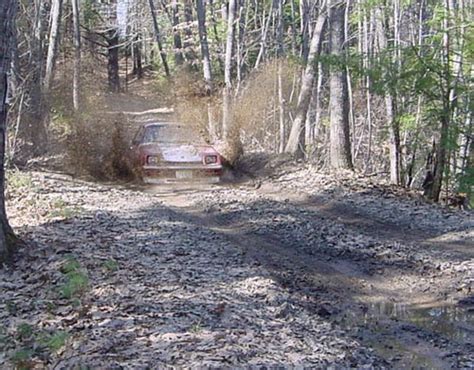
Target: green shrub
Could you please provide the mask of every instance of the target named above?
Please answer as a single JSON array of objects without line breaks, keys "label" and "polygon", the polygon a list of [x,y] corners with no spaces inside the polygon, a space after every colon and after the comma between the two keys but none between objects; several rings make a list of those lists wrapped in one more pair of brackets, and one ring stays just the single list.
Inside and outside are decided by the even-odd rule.
[{"label": "green shrub", "polygon": [[26,323],[21,323],[17,328],[17,335],[20,340],[24,340],[30,338],[33,334],[33,327],[30,325]]},{"label": "green shrub", "polygon": [[7,187],[8,188],[12,190],[16,190],[33,187],[33,182],[31,176],[23,172],[16,170],[12,170],[14,171],[7,171],[6,177],[6,181]]},{"label": "green shrub", "polygon": [[63,298],[70,299],[80,297],[86,290],[89,282],[87,276],[81,269],[80,263],[73,257],[69,255],[60,267],[60,271],[65,275],[66,279],[60,288],[60,293]]},{"label": "green shrub", "polygon": [[39,340],[40,344],[47,348],[52,352],[56,352],[60,350],[61,348],[65,346],[66,342],[69,337],[69,334],[65,332],[60,331],[43,337]]}]

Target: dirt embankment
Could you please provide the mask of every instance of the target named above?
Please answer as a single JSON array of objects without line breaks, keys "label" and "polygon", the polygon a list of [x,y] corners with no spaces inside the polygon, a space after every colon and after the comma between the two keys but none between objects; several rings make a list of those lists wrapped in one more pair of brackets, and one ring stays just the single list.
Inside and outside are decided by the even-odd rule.
[{"label": "dirt embankment", "polygon": [[473,347],[472,287],[474,282],[473,215],[427,204],[416,197],[402,196],[397,190],[352,176],[330,177],[306,167],[278,173],[259,181],[213,186],[185,186],[129,189],[83,182],[58,174],[28,173],[9,194],[8,209],[14,228],[28,242],[12,268],[1,269],[0,367],[24,364],[34,366],[122,368],[173,366],[273,366],[408,367],[458,368],[474,366]]}]

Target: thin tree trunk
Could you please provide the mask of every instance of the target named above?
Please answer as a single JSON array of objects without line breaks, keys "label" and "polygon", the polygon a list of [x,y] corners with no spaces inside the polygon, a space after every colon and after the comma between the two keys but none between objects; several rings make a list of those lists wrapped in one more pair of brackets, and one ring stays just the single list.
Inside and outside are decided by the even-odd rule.
[{"label": "thin tree trunk", "polygon": [[192,70],[196,70],[194,62],[197,58],[196,54],[194,50],[194,37],[192,27],[194,21],[193,12],[193,3],[192,5],[193,0],[184,0],[184,17],[186,24],[184,30],[184,34],[185,36],[183,44],[185,58],[188,68]]},{"label": "thin tree trunk", "polygon": [[183,49],[181,37],[180,32],[178,28],[179,24],[179,15],[178,0],[172,0],[172,20],[173,32],[174,48],[175,62],[178,67],[184,63]]},{"label": "thin tree trunk", "polygon": [[297,36],[296,23],[295,18],[296,20],[295,9],[295,0],[290,0],[291,12],[291,42],[292,54],[296,56],[296,52]]},{"label": "thin tree trunk", "polygon": [[[363,81],[365,90],[365,119],[367,127],[367,151],[364,165],[366,171],[370,170],[372,159],[372,141],[373,137],[372,130],[373,126],[372,117],[372,98],[370,89],[371,87],[371,82],[369,74],[363,77]],[[360,31],[362,32],[360,39],[360,50],[363,56],[362,61],[362,66],[364,70],[368,70],[370,68],[369,55],[369,30],[367,12],[368,10],[362,8],[363,16],[359,22]],[[359,150],[354,150],[353,155],[354,161],[356,160]],[[360,143],[362,140],[362,136],[361,134]],[[361,7],[360,3],[358,7]]]},{"label": "thin tree trunk", "polygon": [[309,6],[306,0],[300,0],[300,5],[299,9],[300,13],[300,32],[302,39],[301,56],[303,61],[306,62],[308,59],[308,55],[310,51],[309,44]]},{"label": "thin tree trunk", "polygon": [[107,32],[108,52],[108,83],[109,91],[117,93],[120,92],[120,86],[119,63],[119,41],[118,30],[112,29]]},{"label": "thin tree trunk", "polygon": [[[389,128],[390,161],[390,177],[391,183],[398,185],[401,181],[400,174],[400,132],[398,123],[396,119],[396,100],[390,91],[387,91],[384,96],[386,111],[386,118]],[[382,10],[379,8],[376,9],[376,23],[377,35],[379,46],[381,52],[387,50],[387,39],[383,20],[384,18]],[[398,11],[395,11],[394,18],[395,25],[398,23]],[[396,31],[394,32],[397,34],[398,26],[395,26]],[[396,52],[394,58],[395,62],[397,58]],[[396,6],[395,9],[399,9]]]},{"label": "thin tree trunk", "polygon": [[141,44],[143,43],[141,34],[137,34],[135,41],[132,45],[133,57],[133,65],[134,63],[133,73],[139,79],[143,78],[143,72],[142,51],[141,53],[142,48]]},{"label": "thin tree trunk", "polygon": [[[200,40],[201,52],[203,60],[203,72],[205,84],[206,95],[211,96],[213,88],[212,73],[212,67],[207,36],[206,15],[206,6],[203,0],[196,0],[199,36]],[[216,127],[213,116],[211,102],[208,102],[207,106],[208,120],[208,130],[211,143],[215,141],[217,135],[216,131]]]},{"label": "thin tree trunk", "polygon": [[317,64],[316,62],[319,57],[324,28],[325,27],[327,15],[323,13],[318,16],[311,40],[307,63],[302,80],[302,86],[299,94],[295,118],[293,122],[287,144],[285,148],[285,152],[301,157],[304,155],[304,142],[305,134],[304,125],[309,107],[312,93],[315,76],[317,72],[316,68]]},{"label": "thin tree trunk", "polygon": [[[25,91],[22,91],[17,115],[15,127],[13,137],[11,142],[11,146],[9,147],[10,153],[8,154],[7,161],[13,162],[14,164],[14,160],[16,152],[18,140],[18,136],[22,119],[23,110],[25,97]],[[6,165],[7,165],[8,168],[8,162]]]},{"label": "thin tree trunk", "polygon": [[446,164],[449,130],[453,106],[451,99],[452,80],[451,75],[451,55],[450,34],[449,27],[451,26],[450,22],[451,12],[449,0],[444,0],[445,4],[443,46],[443,52],[444,74],[445,84],[443,102],[443,108],[440,119],[441,123],[439,144],[437,149],[436,156],[437,160],[433,175],[433,185],[430,192],[428,194],[428,198],[436,202],[439,201],[443,180],[444,172]]},{"label": "thin tree trunk", "polygon": [[[318,64],[318,76],[316,84],[316,95],[312,97],[315,101],[315,109],[316,115],[315,113],[314,127],[313,140],[316,144],[316,141],[319,137],[319,133],[321,125],[321,112],[322,108],[321,103],[321,96],[323,77],[323,71],[322,64],[320,61]],[[313,157],[316,151],[316,147],[313,152]]]},{"label": "thin tree trunk", "polygon": [[46,65],[46,69],[44,81],[44,94],[48,95],[50,90],[51,84],[53,80],[54,76],[55,65],[57,57],[57,52],[59,43],[60,35],[60,31],[62,11],[62,0],[55,0],[52,2],[51,17],[51,23],[48,49]]},{"label": "thin tree trunk", "polygon": [[149,4],[150,10],[152,17],[155,37],[158,47],[160,53],[160,57],[164,68],[166,77],[169,78],[170,76],[170,72],[169,67],[167,61],[167,57],[162,45],[161,36],[156,15],[156,11],[155,6],[153,0],[149,0]]},{"label": "thin tree trunk", "polygon": [[[346,67],[346,74],[348,90],[349,108],[349,120],[352,133],[354,137],[351,143],[351,152],[353,160],[355,160],[355,136],[356,132],[355,127],[355,117],[353,99],[352,84],[352,80],[349,67]],[[346,7],[344,21],[344,36],[345,40],[349,40],[350,23],[349,22],[350,10],[350,6],[351,0],[346,0]]]},{"label": "thin tree trunk", "polygon": [[[330,161],[332,169],[352,169],[351,146],[349,132],[349,116],[347,80],[346,69],[337,65],[331,67],[330,76]],[[345,53],[344,20],[345,16],[345,3],[341,1],[333,2],[330,11],[330,50],[331,56],[335,59],[345,58]]]},{"label": "thin tree trunk", "polygon": [[[305,130],[304,128],[305,136],[304,142],[305,146],[305,158],[308,159],[312,156],[313,152],[315,119],[316,109],[313,105],[316,105],[317,93],[317,83],[313,83],[313,90],[311,94],[311,97],[309,106],[308,111],[305,122]],[[319,80],[319,75],[318,76],[317,81]],[[318,69],[317,69],[319,74],[319,69]]]},{"label": "thin tree trunk", "polygon": [[214,6],[214,2],[213,0],[209,0],[209,4],[211,13],[212,27],[215,41],[216,39],[217,49],[217,60],[219,65],[219,69],[221,73],[224,73],[224,68],[225,70],[224,64],[222,60],[222,51],[223,47],[222,45],[222,41],[220,37],[219,32],[217,28],[217,22],[215,14]]},{"label": "thin tree trunk", "polygon": [[273,18],[274,1],[280,1],[278,0],[272,0],[269,13],[263,27],[262,28],[262,32],[259,52],[256,60],[254,68],[257,69],[263,60],[265,56],[266,48],[267,37],[270,26],[271,21]]},{"label": "thin tree trunk", "polygon": [[229,0],[229,7],[227,19],[227,37],[226,44],[225,67],[225,74],[224,78],[225,82],[225,86],[223,96],[223,118],[222,131],[224,140],[227,140],[229,135],[231,118],[230,115],[231,106],[232,86],[231,71],[232,73],[232,60],[235,35],[235,17],[237,0]]},{"label": "thin tree trunk", "polygon": [[283,9],[283,5],[282,1],[278,1],[277,8],[277,14],[278,18],[277,25],[277,50],[278,64],[277,68],[278,90],[278,97],[279,119],[279,143],[278,152],[283,154],[285,147],[286,134],[285,123],[285,103],[283,93],[283,76],[282,59],[285,53],[284,48],[283,32],[284,28]]},{"label": "thin tree trunk", "polygon": [[[468,190],[465,187],[465,177],[469,176],[468,171],[471,170],[468,165],[469,161],[469,149],[473,142],[473,128],[472,111],[467,116],[464,125],[464,132],[461,133],[459,139],[459,151],[458,155],[457,166],[461,179],[459,188],[463,191]],[[469,103],[469,100],[466,102]]]},{"label": "thin tree trunk", "polygon": [[279,117],[279,147],[278,152],[283,154],[285,147],[286,134],[285,115],[285,104],[283,95],[282,78],[282,62],[280,59],[278,62],[278,77],[277,75],[278,81],[278,95]]},{"label": "thin tree trunk", "polygon": [[71,0],[72,4],[73,17],[74,37],[74,55],[73,88],[73,105],[76,112],[80,110],[80,82],[81,60],[81,40],[80,21],[80,17],[79,0]]},{"label": "thin tree trunk", "polygon": [[43,33],[44,31],[42,15],[43,14],[44,4],[42,0],[35,0],[35,7],[34,33],[33,37],[30,64],[29,68],[32,70],[32,78],[30,82],[30,110],[26,129],[32,145],[32,156],[38,156],[46,152],[47,148],[47,132],[44,117],[44,105],[42,92],[43,70],[44,61],[43,54]]},{"label": "thin tree trunk", "polygon": [[239,23],[237,49],[237,86],[235,90],[235,95],[237,95],[240,89],[243,73],[245,62],[245,34],[247,26],[247,21],[249,8],[246,4],[246,0],[240,0],[239,19]]},{"label": "thin tree trunk", "polygon": [[211,62],[209,50],[209,46],[207,37],[206,16],[206,11],[205,4],[203,0],[196,0],[197,12],[198,24],[198,28],[200,41],[201,51],[203,62],[203,73],[206,86],[206,90],[207,96],[211,94],[213,88]]},{"label": "thin tree trunk", "polygon": [[16,1],[12,0],[2,0],[0,3],[0,263],[5,262],[13,253],[15,237],[7,219],[5,204],[5,171],[4,167],[6,134],[7,128],[7,107],[6,103],[8,82],[7,78],[11,65],[10,60],[11,42],[13,34],[12,29],[14,22],[16,6]]}]

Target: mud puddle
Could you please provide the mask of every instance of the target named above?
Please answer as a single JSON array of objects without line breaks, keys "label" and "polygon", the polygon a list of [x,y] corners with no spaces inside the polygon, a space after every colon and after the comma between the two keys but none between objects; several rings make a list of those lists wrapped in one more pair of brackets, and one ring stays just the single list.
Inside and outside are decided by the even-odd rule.
[{"label": "mud puddle", "polygon": [[346,313],[340,323],[351,331],[356,338],[372,347],[378,355],[384,359],[392,366],[402,369],[422,368],[427,369],[470,368],[474,363],[466,355],[474,350],[474,306],[465,307],[452,302],[445,302],[441,304],[434,302],[417,305],[384,301],[370,304],[364,315],[359,316],[354,313]]},{"label": "mud puddle", "polygon": [[462,307],[454,303],[441,305],[432,304],[420,305],[409,305],[401,303],[383,302],[379,302],[370,306],[367,317],[381,318],[385,317],[410,323],[417,327],[433,334],[439,335],[452,341],[474,345],[474,307]]}]

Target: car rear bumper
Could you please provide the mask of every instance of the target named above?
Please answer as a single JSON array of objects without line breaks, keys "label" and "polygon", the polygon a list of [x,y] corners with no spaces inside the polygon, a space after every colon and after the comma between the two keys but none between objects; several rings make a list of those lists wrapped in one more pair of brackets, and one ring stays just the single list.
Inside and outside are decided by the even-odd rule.
[{"label": "car rear bumper", "polygon": [[223,167],[222,165],[211,165],[205,166],[200,164],[198,165],[187,164],[183,165],[147,165],[143,166],[143,170],[158,171],[175,170],[173,171],[180,170],[203,171],[209,171],[213,170],[215,171],[219,170],[222,171]]},{"label": "car rear bumper", "polygon": [[143,166],[142,171],[142,178],[145,183],[154,184],[166,182],[194,181],[201,182],[219,182],[223,169],[221,165],[209,166],[151,166]]},{"label": "car rear bumper", "polygon": [[204,177],[189,179],[181,179],[161,177],[143,177],[143,182],[146,184],[156,184],[154,185],[162,184],[177,183],[189,181],[189,182],[198,183],[212,184],[219,183],[221,179],[220,178],[219,176],[207,176],[209,177]]}]

